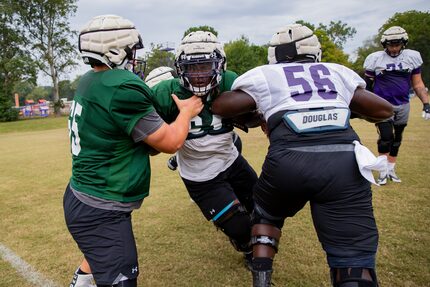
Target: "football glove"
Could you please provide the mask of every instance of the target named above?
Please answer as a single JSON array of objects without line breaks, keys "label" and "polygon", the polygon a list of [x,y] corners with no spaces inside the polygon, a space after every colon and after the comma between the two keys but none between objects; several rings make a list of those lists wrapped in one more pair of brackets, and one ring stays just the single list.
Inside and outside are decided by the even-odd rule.
[{"label": "football glove", "polygon": [[423,103],[423,108],[422,117],[426,120],[430,120],[430,105],[429,103],[425,103],[424,105]]}]

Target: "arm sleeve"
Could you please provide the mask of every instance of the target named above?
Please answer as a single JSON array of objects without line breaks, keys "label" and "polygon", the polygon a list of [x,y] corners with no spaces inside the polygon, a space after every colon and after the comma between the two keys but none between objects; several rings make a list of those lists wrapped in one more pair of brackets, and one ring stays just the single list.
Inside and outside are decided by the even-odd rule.
[{"label": "arm sleeve", "polygon": [[134,127],[132,133],[133,140],[136,142],[142,141],[143,140],[151,134],[158,130],[162,125],[164,122],[158,114],[154,111],[153,111],[141,118]]}]

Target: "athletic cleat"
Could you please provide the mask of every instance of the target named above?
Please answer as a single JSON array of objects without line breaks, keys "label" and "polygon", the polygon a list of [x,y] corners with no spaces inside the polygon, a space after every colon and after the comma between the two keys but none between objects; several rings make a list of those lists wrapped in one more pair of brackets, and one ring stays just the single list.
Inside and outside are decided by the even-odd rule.
[{"label": "athletic cleat", "polygon": [[79,274],[76,272],[75,272],[71,283],[70,283],[69,287],[95,287],[97,286],[94,279],[92,274]]},{"label": "athletic cleat", "polygon": [[380,175],[377,180],[376,179],[377,184],[381,185],[385,185],[387,182],[387,177],[388,177],[387,175],[383,176]]},{"label": "athletic cleat", "polygon": [[249,270],[250,271],[254,270],[252,268],[252,261],[253,255],[252,251],[250,252],[243,252],[244,255],[243,260],[245,268]]},{"label": "athletic cleat", "polygon": [[388,173],[388,177],[389,177],[391,181],[398,183],[402,182],[401,181],[401,180],[396,174],[394,170],[389,170]]},{"label": "athletic cleat", "polygon": [[167,162],[167,164],[168,168],[172,170],[173,171],[177,169],[178,163],[177,165],[176,155],[175,155],[171,157],[170,157]]},{"label": "athletic cleat", "polygon": [[253,287],[269,287],[273,285],[271,281],[272,270],[262,271],[258,271],[250,270],[252,271],[253,281]]}]

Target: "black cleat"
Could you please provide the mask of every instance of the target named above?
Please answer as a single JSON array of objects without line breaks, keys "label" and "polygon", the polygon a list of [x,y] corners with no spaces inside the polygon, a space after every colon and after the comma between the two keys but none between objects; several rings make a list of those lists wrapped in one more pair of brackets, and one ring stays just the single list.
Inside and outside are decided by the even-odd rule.
[{"label": "black cleat", "polygon": [[252,271],[253,281],[253,287],[268,287],[272,286],[271,278],[272,272],[272,270],[263,271],[259,271],[251,270]]},{"label": "black cleat", "polygon": [[177,169],[178,163],[177,165],[176,155],[175,155],[171,157],[170,157],[167,162],[167,165],[169,169],[173,171]]}]

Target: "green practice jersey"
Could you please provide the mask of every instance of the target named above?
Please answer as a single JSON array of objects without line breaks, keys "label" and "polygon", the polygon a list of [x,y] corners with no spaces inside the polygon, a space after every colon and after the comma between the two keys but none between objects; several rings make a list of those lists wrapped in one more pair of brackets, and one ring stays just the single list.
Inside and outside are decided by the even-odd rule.
[{"label": "green practice jersey", "polygon": [[71,186],[76,190],[95,197],[122,202],[130,202],[140,200],[148,195],[150,180],[150,166],[147,146],[142,143],[135,143],[131,136],[134,127],[138,120],[154,110],[151,100],[152,92],[139,77],[128,71],[115,69],[99,72],[88,71],[80,80],[71,109],[68,123],[72,157],[72,176],[70,182]]},{"label": "green practice jersey", "polygon": [[[188,136],[188,139],[196,138],[204,136],[208,134],[217,134],[229,132],[233,129],[231,122],[224,120],[217,116],[213,115],[210,109],[212,102],[217,95],[225,91],[230,91],[232,85],[237,76],[237,74],[231,71],[224,71],[220,84],[204,100],[204,107],[200,114],[192,119],[190,123],[190,128]],[[172,79],[163,81],[153,87],[153,97],[154,106],[157,112],[166,122],[170,123],[174,121],[179,113],[179,111],[170,94],[176,94],[179,99],[186,99],[191,97],[194,94],[180,85],[179,79]]]}]

